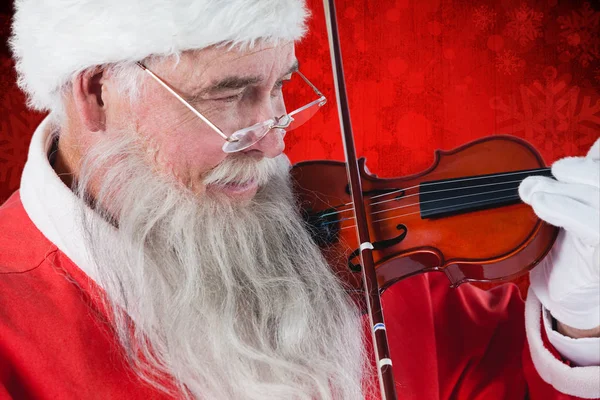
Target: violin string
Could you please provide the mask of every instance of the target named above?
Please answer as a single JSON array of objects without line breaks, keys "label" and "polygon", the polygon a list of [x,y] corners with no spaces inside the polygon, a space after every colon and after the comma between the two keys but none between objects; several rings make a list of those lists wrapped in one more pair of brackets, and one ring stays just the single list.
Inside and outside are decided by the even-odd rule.
[{"label": "violin string", "polygon": [[[427,194],[437,193],[445,191],[458,190],[464,190],[474,188],[496,185],[514,183],[522,181],[520,180],[514,180],[516,181],[511,181],[487,184],[467,186],[459,188],[453,188],[443,189],[432,191],[428,191]],[[353,211],[353,207],[347,209],[325,213],[319,216],[323,217],[349,211]],[[395,198],[393,199],[389,199],[369,204],[371,206],[382,204],[387,202],[396,200]],[[420,194],[418,190],[417,192],[412,194],[403,196],[402,199],[416,196]],[[409,205],[409,206],[418,204],[422,204],[424,202],[417,202]],[[414,186],[405,190],[416,188]],[[493,191],[491,192],[484,192],[487,193],[494,193]]]},{"label": "violin string", "polygon": [[[540,172],[546,172],[552,169],[548,167],[543,168],[510,172],[506,173],[502,173],[484,176],[478,176],[456,179],[452,180],[453,183],[456,182],[466,181],[478,179],[482,179],[498,177],[515,175],[522,174],[533,171]],[[439,184],[446,184],[449,182],[427,182],[417,185],[412,186],[407,188],[399,189],[388,192],[370,197],[371,200],[377,198],[394,194],[404,191],[406,191],[417,188],[420,186],[431,186]],[[322,216],[353,210],[353,207],[343,210],[339,210],[332,212],[328,214],[323,214]],[[332,208],[336,209],[342,207],[348,206],[352,206],[352,201],[347,203],[332,207]],[[383,203],[384,201],[380,202],[376,202],[369,205],[375,205]],[[468,186],[464,188],[473,187],[477,187],[475,186]],[[395,199],[390,199],[389,202]],[[427,192],[430,193],[436,193],[434,192]]]},{"label": "violin string", "polygon": [[[411,215],[418,214],[421,212],[417,211],[400,215],[394,216],[373,221],[372,223],[380,222],[392,219],[400,218]],[[497,200],[502,199],[515,199],[520,197],[517,195],[508,196],[496,198]],[[429,211],[437,211],[453,207],[454,206],[446,206],[433,209]],[[467,205],[476,204],[487,201],[488,200],[481,200],[477,201],[463,204]],[[350,226],[343,227],[339,229],[346,229],[356,227],[356,225],[352,225]],[[351,217],[350,219],[355,218]]]},{"label": "violin string", "polygon": [[[392,211],[399,209],[413,206],[417,206],[438,201],[454,199],[466,197],[476,196],[483,195],[487,195],[509,190],[515,190],[515,187],[508,188],[496,190],[477,193],[472,193],[464,195],[455,196],[449,197],[445,197],[442,199],[436,199],[421,201],[414,203],[407,204],[400,206],[392,208],[371,212],[370,215],[373,215],[385,212]],[[338,223],[355,218],[351,216],[320,224],[323,226],[335,223]],[[327,215],[331,215],[333,213],[327,213]],[[434,211],[438,209],[434,209],[430,211]],[[511,181],[514,182],[520,182],[518,181]],[[464,204],[470,204],[469,202]],[[485,185],[479,185],[482,186],[487,186]],[[427,192],[430,193],[435,193],[433,192]],[[495,200],[499,198],[494,198]]]},{"label": "violin string", "polygon": [[[404,191],[405,192],[409,190],[417,188],[420,186],[431,186],[439,184],[446,184],[449,182],[426,182],[420,185],[417,185],[402,189],[400,189],[371,197],[370,199],[382,197]],[[529,172],[528,170],[524,171],[521,171],[484,177],[475,177],[453,180],[452,183],[456,182],[470,180],[493,177],[514,175],[519,174],[523,174]],[[502,184],[520,182],[521,180],[514,181],[502,182],[489,184],[468,186],[461,188],[456,188],[444,189],[436,191],[432,191],[427,193],[434,193],[442,191],[454,190],[458,190],[484,186]],[[321,214],[322,217],[330,215],[337,214],[344,212],[353,211],[353,206],[346,209],[333,211],[325,214]],[[368,204],[372,206],[395,200],[395,198],[385,200]],[[352,202],[351,202],[333,207],[335,209],[346,206],[352,206]],[[535,171],[550,171],[550,168],[542,168]],[[419,194],[419,191],[417,193],[405,196],[403,198],[414,196]]]},{"label": "violin string", "polygon": [[[460,198],[473,196],[478,195],[482,195],[495,193],[510,190],[516,190],[512,186],[511,188],[501,189],[493,191],[480,193],[469,194],[449,197],[445,197],[442,199],[436,199],[423,201],[393,208],[376,211],[371,213],[371,215],[378,214],[384,212],[391,211],[402,208],[429,203],[442,200],[447,200]],[[494,198],[494,200],[496,199],[498,198]]]},{"label": "violin string", "polygon": [[[470,181],[478,179],[485,179],[523,174],[533,171],[531,170],[524,170],[522,171],[518,171],[503,173],[489,175],[483,176],[477,176],[461,178],[458,179],[450,178],[454,184],[456,182]],[[415,188],[421,186],[432,186],[440,184],[445,184],[449,182],[426,182],[419,185],[416,185],[406,189],[400,189],[394,192]],[[383,194],[372,196],[371,199],[377,198],[388,195],[394,193],[392,192],[388,192]],[[550,168],[541,168],[532,170],[538,172],[545,171],[550,171]]]},{"label": "violin string", "polygon": [[[467,186],[459,188],[453,188],[443,189],[428,191],[427,194],[445,192],[452,190],[463,190],[481,187],[499,185],[505,185],[505,184],[521,182],[522,178],[517,180],[504,182],[488,183],[481,185],[475,185]],[[343,210],[333,211],[328,212],[320,215],[322,217],[326,217],[330,215],[339,214],[349,211],[354,211],[354,208],[350,207]],[[369,206],[374,206],[396,200],[395,198],[381,201],[378,201],[374,203],[370,203]],[[421,192],[417,192],[402,197],[402,199],[406,199],[410,197],[418,196]],[[419,187],[417,186],[411,186],[410,188],[402,189],[403,190],[408,190],[413,189]],[[412,206],[417,204],[421,204],[424,202],[408,204]],[[493,193],[493,191],[491,192],[485,192],[480,194]],[[447,200],[447,197],[443,198]],[[352,204],[351,202],[346,204]]]}]

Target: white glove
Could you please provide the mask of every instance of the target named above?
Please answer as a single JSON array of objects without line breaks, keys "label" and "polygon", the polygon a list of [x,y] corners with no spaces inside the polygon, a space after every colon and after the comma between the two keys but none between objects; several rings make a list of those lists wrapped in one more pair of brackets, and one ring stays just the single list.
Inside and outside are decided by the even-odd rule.
[{"label": "white glove", "polygon": [[600,325],[600,138],[594,144],[586,157],[569,157],[559,160],[552,165],[552,173],[556,180],[544,177],[528,177],[519,185],[519,193],[522,200],[532,206],[538,217],[551,224],[562,228],[554,245],[548,255],[530,273],[531,288],[544,306],[558,321],[569,326],[580,329],[592,329]]}]

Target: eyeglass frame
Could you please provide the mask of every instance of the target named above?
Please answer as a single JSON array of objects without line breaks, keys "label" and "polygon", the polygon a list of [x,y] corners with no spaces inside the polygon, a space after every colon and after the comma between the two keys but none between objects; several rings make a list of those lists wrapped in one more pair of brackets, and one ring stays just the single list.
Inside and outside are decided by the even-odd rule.
[{"label": "eyeglass frame", "polygon": [[[136,64],[162,86],[166,89],[184,105],[227,142],[232,143],[238,142],[241,139],[231,138],[235,133],[252,127],[258,125],[265,124],[269,122],[267,131],[256,143],[266,136],[271,129],[281,129],[285,130],[293,121],[293,115],[298,113],[318,104],[321,106],[328,102],[326,98],[299,70],[295,71],[313,90],[319,98],[289,113],[283,114],[282,116],[273,118],[251,126],[234,131],[229,137],[219,128],[203,115],[187,101],[176,91],[169,86],[165,81],[160,78],[141,62],[137,61]],[[278,125],[276,122],[282,120],[286,115],[288,117],[285,124]]]}]

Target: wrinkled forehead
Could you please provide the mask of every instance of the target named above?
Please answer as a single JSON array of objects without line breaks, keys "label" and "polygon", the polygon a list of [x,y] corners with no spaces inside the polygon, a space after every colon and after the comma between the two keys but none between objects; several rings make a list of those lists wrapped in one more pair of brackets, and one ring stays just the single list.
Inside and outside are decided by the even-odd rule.
[{"label": "wrinkled forehead", "polygon": [[182,54],[178,62],[172,60],[166,61],[162,68],[165,74],[172,75],[173,81],[190,80],[197,83],[201,82],[206,84],[218,81],[227,76],[240,76],[244,75],[262,77],[266,82],[274,77],[280,78],[280,75],[289,70],[296,62],[294,42],[288,41],[275,44],[271,43],[258,43],[251,49],[230,48],[226,46],[214,46],[200,50],[187,51]]}]

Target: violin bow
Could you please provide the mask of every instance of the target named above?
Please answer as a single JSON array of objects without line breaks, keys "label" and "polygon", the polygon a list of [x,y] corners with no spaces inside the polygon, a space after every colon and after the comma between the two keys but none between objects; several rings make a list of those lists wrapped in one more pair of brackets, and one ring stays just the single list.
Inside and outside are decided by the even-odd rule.
[{"label": "violin bow", "polygon": [[371,331],[382,400],[396,400],[397,397],[386,331],[381,303],[380,294],[372,253],[373,247],[370,238],[364,205],[362,187],[353,136],[343,70],[341,52],[334,0],[324,0],[324,5],[333,72],[339,116],[348,174],[349,184],[355,216],[357,233],[360,245],[361,268],[368,312],[371,325]]}]

